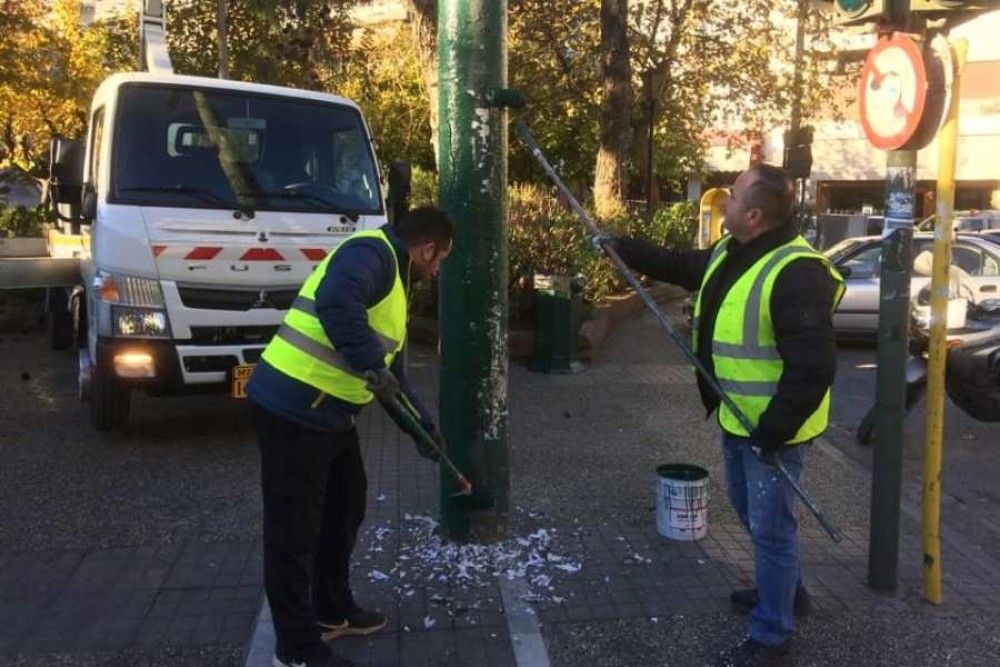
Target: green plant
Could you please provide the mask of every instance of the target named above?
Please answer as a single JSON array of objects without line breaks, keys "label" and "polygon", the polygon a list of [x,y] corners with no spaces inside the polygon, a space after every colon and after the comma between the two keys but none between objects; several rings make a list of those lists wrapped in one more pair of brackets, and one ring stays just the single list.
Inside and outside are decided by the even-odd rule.
[{"label": "green plant", "polygon": [[417,165],[412,165],[411,193],[410,204],[411,208],[430,205],[436,205],[438,200],[438,184],[437,173],[431,170],[425,169]]},{"label": "green plant", "polygon": [[18,237],[37,237],[42,236],[42,224],[51,221],[51,215],[45,207],[28,208],[20,207],[8,207],[0,209],[0,236],[9,238]]},{"label": "green plant", "polygon": [[694,247],[696,239],[698,225],[693,204],[688,201],[682,201],[657,209],[649,222],[642,221],[635,233],[657,244],[676,249],[690,249]]},{"label": "green plant", "polygon": [[[585,279],[584,297],[588,301],[597,301],[624,289],[624,282],[617,274],[612,266],[591,247],[585,227],[573,214],[563,209],[554,196],[540,186],[528,184],[518,184],[509,187],[509,279],[510,319],[514,321],[526,319],[531,310],[533,299],[533,278],[535,274],[572,275],[581,274]],[[608,233],[618,233],[626,231],[629,223],[624,219],[605,223]]]}]

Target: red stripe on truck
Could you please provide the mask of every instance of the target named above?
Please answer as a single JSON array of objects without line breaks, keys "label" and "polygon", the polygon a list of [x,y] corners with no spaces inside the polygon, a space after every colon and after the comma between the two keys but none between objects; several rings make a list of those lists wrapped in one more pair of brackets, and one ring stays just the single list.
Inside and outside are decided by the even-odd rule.
[{"label": "red stripe on truck", "polygon": [[243,261],[281,261],[285,259],[278,251],[272,248],[252,248],[244,252],[240,259]]},{"label": "red stripe on truck", "polygon": [[320,248],[302,248],[301,251],[306,258],[312,261],[322,261],[325,257],[327,253],[324,249]]},{"label": "red stripe on truck", "polygon": [[201,247],[196,247],[186,254],[184,259],[189,260],[210,260],[215,258],[223,249],[222,247],[213,247],[199,246]]}]

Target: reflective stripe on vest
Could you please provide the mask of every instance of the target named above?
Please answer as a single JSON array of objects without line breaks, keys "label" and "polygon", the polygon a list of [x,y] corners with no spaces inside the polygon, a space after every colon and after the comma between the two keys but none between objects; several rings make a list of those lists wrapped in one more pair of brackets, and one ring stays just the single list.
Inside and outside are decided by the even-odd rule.
[{"label": "reflective stripe on vest", "polygon": [[[770,299],[774,283],[781,270],[791,262],[804,258],[823,262],[838,285],[834,308],[844,292],[843,280],[824,257],[811,248],[800,236],[773,250],[761,258],[737,280],[724,297],[719,309],[712,337],[712,355],[715,372],[721,387],[754,426],[773,398],[783,370],[783,362],[778,351],[770,315]],[[825,431],[828,421],[830,393],[828,389],[820,405],[787,444],[794,444],[810,440]],[[740,435],[749,435],[734,414],[723,403],[719,409],[719,423],[726,431]],[[727,244],[724,239],[714,248],[702,284],[702,292],[709,279],[725,258]],[[700,291],[695,307],[695,322],[700,324],[701,296]],[[698,332],[696,323],[692,336],[697,347]]]},{"label": "reflective stripe on vest", "polygon": [[262,359],[279,371],[319,390],[321,394],[328,394],[349,402],[362,405],[372,401],[373,395],[367,390],[365,380],[334,347],[327,337],[316,312],[315,293],[332,257],[350,242],[359,238],[377,238],[388,245],[395,264],[395,274],[392,288],[382,300],[367,310],[368,322],[384,351],[383,362],[388,367],[405,342],[407,307],[407,299],[400,274],[396,252],[387,236],[380,230],[356,232],[325,258],[304,283],[278,331],[262,355]]}]

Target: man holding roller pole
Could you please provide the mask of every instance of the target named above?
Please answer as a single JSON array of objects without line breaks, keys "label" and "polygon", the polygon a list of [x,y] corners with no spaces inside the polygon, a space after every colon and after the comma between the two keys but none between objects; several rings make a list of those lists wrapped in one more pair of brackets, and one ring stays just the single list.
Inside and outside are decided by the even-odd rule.
[{"label": "man holding roller pole", "polygon": [[354,601],[349,583],[349,559],[365,514],[367,484],[354,416],[375,397],[385,404],[401,399],[419,418],[420,426],[430,434],[436,448],[412,434],[420,454],[435,461],[446,446],[430,414],[415,395],[404,374],[403,358],[410,280],[431,279],[451,250],[454,231],[446,213],[434,207],[411,210],[394,225],[353,234],[323,260],[301,288],[281,327],[264,352],[248,384],[261,458],[265,589],[276,633],[275,665],[336,665],[326,641],[347,635],[371,634],[387,624],[384,614],[363,609]]},{"label": "man holding roller pole", "polygon": [[757,588],[732,592],[733,607],[750,614],[750,635],[726,653],[721,662],[727,665],[781,664],[787,657],[794,628],[794,615],[808,612],[809,596],[802,584],[794,491],[774,465],[779,459],[797,481],[810,443],[827,428],[837,351],[830,317],[844,290],[843,280],[822,254],[814,251],[798,233],[793,212],[793,183],[780,168],[761,164],[739,175],[724,206],[726,236],[707,250],[679,251],[656,247],[639,239],[616,237],[608,240],[626,264],[650,277],[697,291],[692,341],[696,355],[755,428],[749,433],[700,375],[697,380],[707,415],[719,410],[728,497],[750,535],[754,549]]}]

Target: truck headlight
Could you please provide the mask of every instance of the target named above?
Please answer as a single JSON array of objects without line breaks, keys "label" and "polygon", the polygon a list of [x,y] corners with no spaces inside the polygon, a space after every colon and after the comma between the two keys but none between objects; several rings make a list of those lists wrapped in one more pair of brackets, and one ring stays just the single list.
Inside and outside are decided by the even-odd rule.
[{"label": "truck headlight", "polygon": [[101,299],[108,303],[160,308],[165,304],[160,284],[158,280],[108,272],[99,270],[94,280],[94,285]]},{"label": "truck headlight", "polygon": [[128,337],[169,338],[169,328],[166,314],[163,310],[147,308],[121,307],[115,306],[112,310],[113,331],[115,336]]}]

